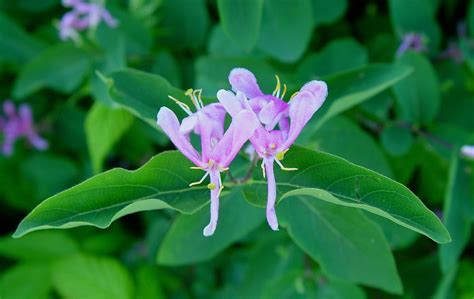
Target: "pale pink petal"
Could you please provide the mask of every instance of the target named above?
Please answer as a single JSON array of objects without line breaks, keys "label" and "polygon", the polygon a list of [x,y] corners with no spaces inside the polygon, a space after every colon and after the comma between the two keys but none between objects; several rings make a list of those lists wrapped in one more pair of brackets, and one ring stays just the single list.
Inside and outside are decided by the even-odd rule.
[{"label": "pale pink petal", "polygon": [[106,24],[110,27],[116,27],[118,25],[118,21],[114,18],[113,18],[109,12],[109,11],[104,8],[102,10],[102,17]]},{"label": "pale pink petal", "polygon": [[269,97],[273,98],[262,108],[258,114],[260,120],[265,126],[268,131],[272,130],[280,120],[282,116],[288,108],[288,104],[280,99],[269,96]]},{"label": "pale pink petal", "polygon": [[247,140],[252,136],[257,128],[261,126],[259,121],[256,116],[252,111],[244,110],[237,114],[237,116],[233,118],[232,122],[225,134],[212,151],[212,156],[214,160],[218,162],[221,166],[226,167],[228,166],[238,153]]},{"label": "pale pink petal", "polygon": [[236,95],[233,92],[221,89],[217,94],[217,98],[222,105],[229,114],[234,117],[243,110],[250,108],[244,94],[238,91]]},{"label": "pale pink petal", "polygon": [[274,174],[273,165],[273,158],[269,159],[265,157],[264,161],[268,192],[267,196],[266,215],[267,221],[272,230],[277,231],[278,229],[278,222],[275,210],[276,196],[276,182]]},{"label": "pale pink petal", "polygon": [[181,123],[180,128],[180,132],[183,134],[188,134],[192,132],[197,124],[198,120],[198,118],[196,114],[193,114],[189,116],[184,118]]},{"label": "pale pink petal", "polygon": [[474,158],[474,146],[472,145],[464,145],[461,149],[461,153],[465,156],[467,157]]},{"label": "pale pink petal", "polygon": [[7,117],[12,118],[16,117],[16,110],[15,106],[12,101],[8,100],[6,100],[3,104],[3,108],[4,112]]},{"label": "pale pink petal", "polygon": [[199,153],[195,150],[189,141],[184,134],[180,133],[180,125],[178,120],[175,114],[170,109],[166,107],[162,107],[159,111],[157,117],[157,123],[169,138],[179,151],[196,165],[201,167],[204,166],[200,159]]},{"label": "pale pink petal", "polygon": [[262,91],[260,89],[255,76],[249,70],[242,68],[234,68],[229,75],[229,81],[232,87],[232,90],[235,92],[239,91],[245,94],[245,97],[252,98],[263,95]]},{"label": "pale pink petal", "polygon": [[28,140],[33,147],[39,150],[45,150],[47,149],[49,145],[47,141],[41,137],[35,132],[31,131],[32,132],[28,132],[27,137]]},{"label": "pale pink petal", "polygon": [[205,227],[202,234],[206,237],[213,235],[216,229],[218,221],[219,207],[219,191],[221,186],[220,183],[220,175],[218,171],[211,171],[210,174],[210,180],[212,184],[214,184],[215,188],[211,190],[210,214],[210,220],[209,224]]},{"label": "pale pink petal", "polygon": [[325,83],[321,81],[313,81],[306,84],[296,96],[291,100],[289,112],[290,126],[287,139],[280,149],[280,150],[284,150],[290,147],[299,135],[301,131],[317,110],[321,107],[325,100],[327,95],[327,87]]}]

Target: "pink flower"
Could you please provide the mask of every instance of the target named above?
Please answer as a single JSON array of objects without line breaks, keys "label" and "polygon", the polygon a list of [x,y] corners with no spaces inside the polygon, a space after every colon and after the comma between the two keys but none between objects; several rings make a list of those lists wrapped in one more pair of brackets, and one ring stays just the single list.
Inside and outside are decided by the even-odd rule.
[{"label": "pink flower", "polygon": [[470,158],[474,158],[474,145],[463,145],[461,149],[461,153],[465,156]]},{"label": "pink flower", "polygon": [[426,42],[425,37],[422,35],[418,33],[408,33],[403,36],[402,41],[398,49],[397,48],[396,56],[400,56],[404,53],[409,50],[416,52],[423,52],[427,51]]},{"label": "pink flower", "polygon": [[[272,95],[265,95],[261,92],[254,75],[248,70],[239,68],[230,71],[229,80],[235,93],[221,89],[217,95],[218,99],[233,118],[243,111],[253,112],[257,115],[261,123],[250,140],[257,154],[263,159],[262,166],[263,173],[267,178],[268,189],[266,213],[268,225],[274,230],[278,230],[278,223],[275,211],[276,191],[276,182],[273,167],[274,161],[284,170],[292,171],[297,169],[284,167],[281,162],[284,156],[299,135],[301,131],[317,110],[321,107],[325,100],[328,92],[327,85],[322,81],[311,81],[305,84],[298,92],[293,95],[288,103],[279,98],[280,94],[280,83],[277,77],[277,87]],[[285,85],[282,99],[286,89]],[[278,123],[279,129],[275,128]]]},{"label": "pink flower", "polygon": [[0,128],[4,135],[2,147],[2,151],[5,156],[10,156],[13,152],[13,148],[15,141],[24,136],[33,147],[39,150],[44,150],[48,147],[48,143],[38,135],[34,127],[31,108],[28,105],[24,104],[19,107],[18,114],[14,105],[11,101],[8,100],[3,103],[3,107],[6,119],[0,118]]},{"label": "pink flower", "polygon": [[[188,115],[181,123],[173,112],[165,106],[160,109],[157,116],[157,123],[181,153],[197,166],[193,169],[200,169],[206,172],[200,181],[189,185],[193,186],[202,183],[209,175],[210,179],[208,186],[211,192],[210,223],[205,227],[203,233],[205,237],[214,234],[218,221],[219,195],[223,188],[220,173],[227,170],[230,164],[245,143],[254,133],[260,123],[253,112],[243,111],[235,115],[228,129],[224,132],[225,109],[219,104],[212,104],[204,106],[200,98],[200,91],[189,91],[185,93],[190,97],[197,110],[194,114],[187,105],[173,98]],[[196,150],[190,142],[190,135],[191,131],[200,136],[201,142],[201,154]]]},{"label": "pink flower", "polygon": [[97,3],[88,3],[83,0],[62,0],[63,6],[72,8],[72,10],[63,16],[60,22],[60,38],[63,40],[71,39],[76,41],[80,38],[78,32],[88,28],[95,28],[100,22],[102,19],[109,27],[114,27],[118,25],[118,21],[112,17],[108,11],[101,5]]}]

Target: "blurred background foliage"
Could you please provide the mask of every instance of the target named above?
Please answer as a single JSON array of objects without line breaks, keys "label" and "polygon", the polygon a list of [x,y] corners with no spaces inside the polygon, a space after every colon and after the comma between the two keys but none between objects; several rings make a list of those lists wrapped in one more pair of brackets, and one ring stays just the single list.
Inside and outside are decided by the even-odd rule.
[{"label": "blurred background foliage", "polygon": [[[470,234],[474,217],[474,195],[473,162],[458,156],[457,146],[474,143],[474,1],[448,0],[252,0],[151,0],[107,1],[106,6],[120,24],[113,29],[103,24],[83,34],[80,43],[64,42],[58,38],[58,20],[67,11],[58,0],[0,0],[0,100],[9,99],[31,105],[40,131],[51,144],[47,151],[39,152],[18,141],[13,157],[0,157],[0,295],[1,299],[18,298],[418,298],[453,298],[470,299],[474,297],[474,242]],[[103,77],[126,66],[160,75],[178,89],[202,88],[205,96],[214,97],[219,88],[228,88],[227,75],[232,68],[239,66],[253,70],[265,90],[273,90],[275,73],[290,86],[370,64],[381,63],[410,66],[414,71],[401,81],[361,104],[315,128],[308,128],[300,144],[340,156],[405,184],[442,218],[453,238],[452,244],[440,245],[376,216],[366,214],[383,232],[393,252],[404,290],[401,296],[330,277],[283,232],[272,233],[261,218],[252,217],[247,203],[233,203],[242,218],[235,220],[240,230],[224,241],[203,238],[200,229],[208,216],[204,210],[188,217],[164,210],[130,215],[116,222],[107,230],[85,227],[66,230],[35,232],[20,239],[12,239],[11,235],[21,219],[42,200],[106,169],[118,166],[134,170],[158,152],[173,148],[164,136],[113,102],[103,82]],[[426,44],[426,51],[408,51],[398,58],[395,53],[408,33],[421,34]]]}]

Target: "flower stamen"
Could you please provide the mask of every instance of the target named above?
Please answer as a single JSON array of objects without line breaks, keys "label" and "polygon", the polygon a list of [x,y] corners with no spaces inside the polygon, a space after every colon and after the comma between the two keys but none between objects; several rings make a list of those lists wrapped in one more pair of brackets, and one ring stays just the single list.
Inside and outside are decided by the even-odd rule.
[{"label": "flower stamen", "polygon": [[188,115],[194,114],[191,111],[191,110],[188,105],[184,103],[169,95],[168,97],[181,107]]},{"label": "flower stamen", "polygon": [[277,81],[276,86],[272,94],[274,96],[279,97],[280,93],[281,85],[281,83],[278,75],[275,75]]},{"label": "flower stamen", "polygon": [[264,178],[266,178],[266,174],[265,169],[264,161],[262,161],[261,166],[263,177]]},{"label": "flower stamen", "polygon": [[195,182],[189,184],[190,187],[194,186],[199,185],[206,179],[209,174],[209,172],[206,172],[205,174],[199,181]]},{"label": "flower stamen", "polygon": [[282,170],[287,171],[295,171],[299,169],[297,168],[288,168],[283,165],[280,160],[277,159],[275,160],[278,165],[279,165]]}]

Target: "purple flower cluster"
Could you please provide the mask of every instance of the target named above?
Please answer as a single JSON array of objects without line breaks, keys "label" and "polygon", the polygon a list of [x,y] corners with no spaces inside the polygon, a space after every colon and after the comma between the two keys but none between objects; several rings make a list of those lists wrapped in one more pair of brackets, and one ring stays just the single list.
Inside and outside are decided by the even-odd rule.
[{"label": "purple flower cluster", "polygon": [[31,108],[25,104],[21,105],[17,111],[14,104],[8,100],[3,103],[3,107],[5,118],[0,116],[0,130],[3,134],[3,143],[1,149],[2,153],[6,156],[12,155],[15,142],[24,136],[30,144],[35,148],[39,150],[45,150],[48,146],[48,142],[39,136],[34,127]]},{"label": "purple flower cluster", "polygon": [[[211,217],[209,225],[205,227],[203,234],[208,237],[213,234],[217,226],[219,203],[219,196],[223,186],[220,174],[228,169],[230,164],[245,143],[249,140],[253,148],[251,154],[257,154],[262,160],[263,175],[267,178],[268,187],[266,215],[269,226],[274,230],[278,230],[278,223],[275,211],[276,191],[276,183],[273,167],[275,162],[284,170],[292,171],[297,169],[284,167],[281,161],[304,127],[313,115],[323,104],[327,96],[328,91],[327,86],[324,82],[315,80],[307,83],[286,102],[283,99],[286,92],[286,84],[281,91],[280,81],[277,76],[277,86],[272,94],[264,94],[261,90],[254,75],[248,70],[241,68],[236,68],[229,74],[229,80],[233,91],[221,90],[216,94],[219,102],[204,106],[200,96],[200,90],[186,92],[196,108],[196,112],[192,112],[189,106],[173,98],[188,115],[181,123],[176,116],[170,109],[163,107],[158,111],[157,122],[173,143],[184,155],[196,165],[195,169],[200,169],[206,172],[202,179],[198,182],[189,185],[193,186],[202,183],[209,175],[210,179],[208,187],[211,191]],[[201,141],[201,154],[190,143],[190,133],[199,134]],[[224,122],[227,112],[233,120],[227,130],[224,129]]]},{"label": "purple flower cluster", "polygon": [[63,0],[62,2],[64,7],[73,8],[63,16],[60,22],[60,38],[63,40],[71,39],[75,41],[79,39],[79,32],[88,28],[95,28],[100,22],[102,19],[109,27],[114,27],[118,25],[118,21],[112,17],[110,13],[101,5],[97,3],[89,3],[82,0]]},{"label": "purple flower cluster", "polygon": [[401,44],[400,45],[396,52],[396,56],[398,57],[400,56],[404,53],[409,50],[416,52],[423,52],[427,51],[426,42],[426,40],[424,36],[418,33],[406,33],[408,34],[403,35]]}]

